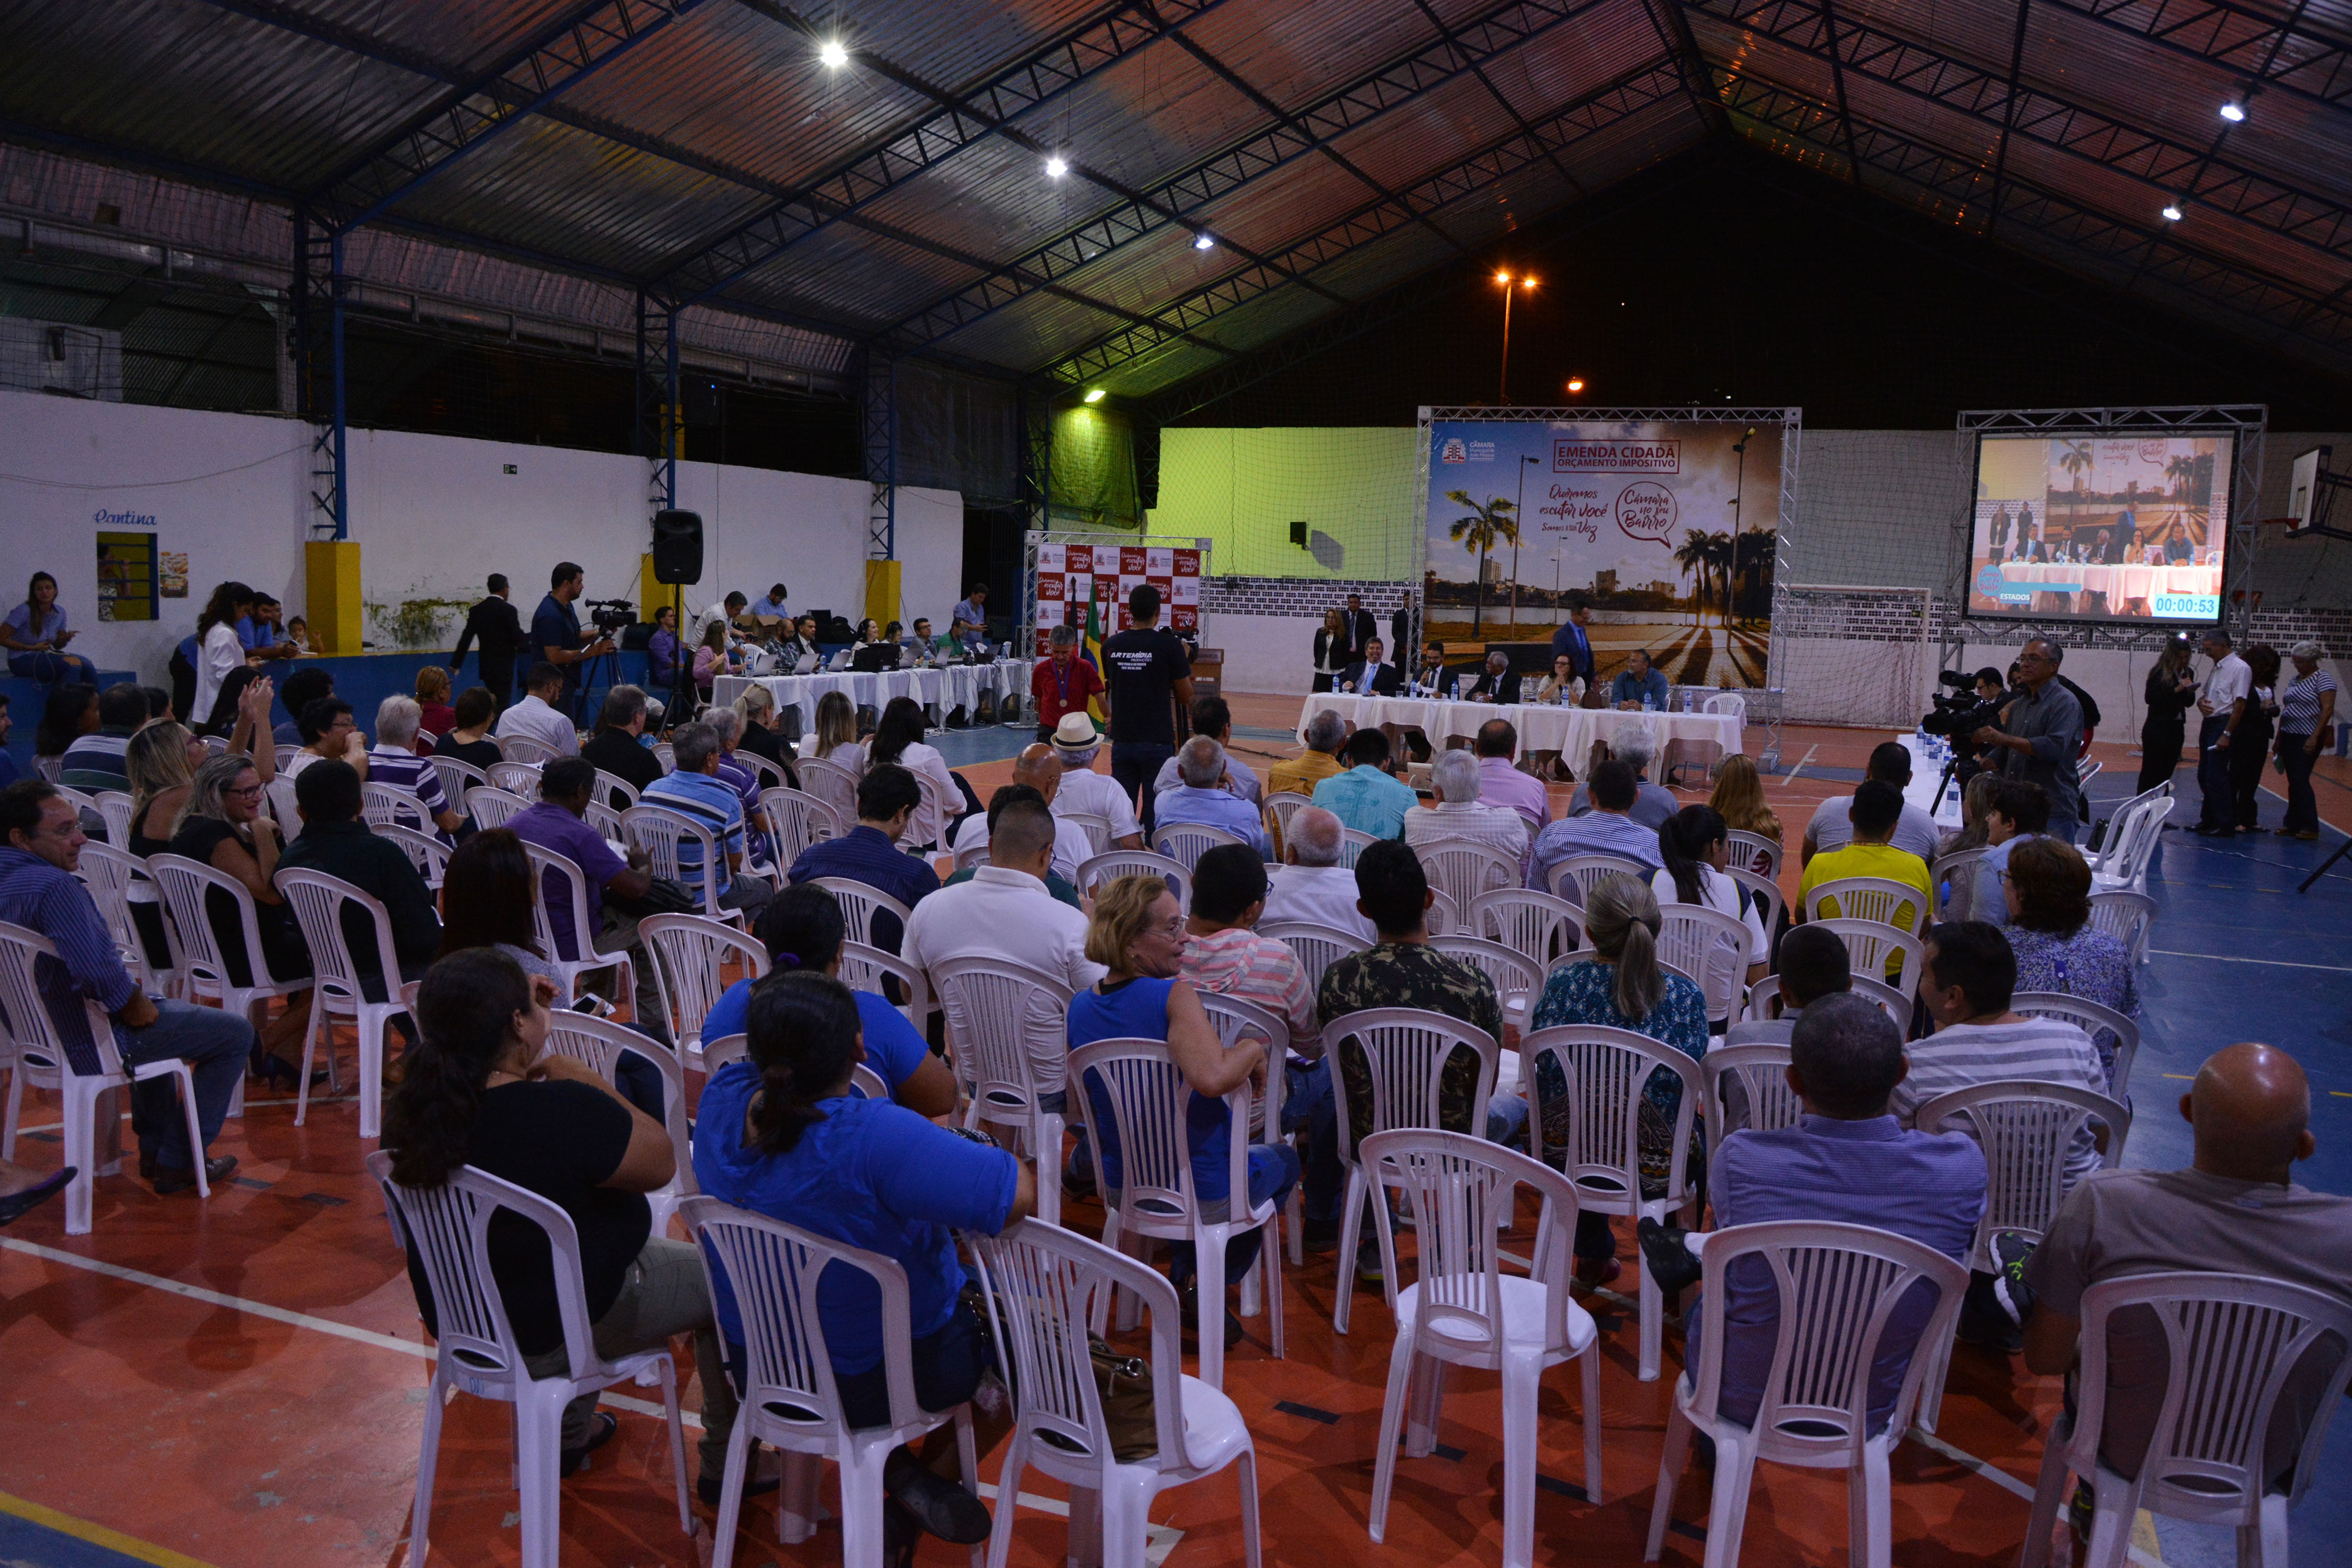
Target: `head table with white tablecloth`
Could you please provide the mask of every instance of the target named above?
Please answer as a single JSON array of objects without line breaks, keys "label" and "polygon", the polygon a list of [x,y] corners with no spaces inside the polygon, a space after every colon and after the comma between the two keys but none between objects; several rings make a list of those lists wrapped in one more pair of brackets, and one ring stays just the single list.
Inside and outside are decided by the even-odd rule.
[{"label": "head table with white tablecloth", "polygon": [[1013,658],[981,664],[960,664],[884,671],[835,671],[791,676],[746,677],[719,676],[713,681],[713,702],[727,704],[753,684],[766,688],[782,710],[798,709],[802,729],[813,729],[816,704],[824,695],[836,690],[846,694],[856,707],[880,709],[898,697],[911,697],[939,718],[961,706],[970,714],[982,695],[1018,701],[1028,694],[1033,659]]},{"label": "head table with white tablecloth", "polygon": [[1623,710],[1538,704],[1500,705],[1419,698],[1317,694],[1306,699],[1297,725],[1303,744],[1306,727],[1316,714],[1328,708],[1361,728],[1386,725],[1420,729],[1437,746],[1454,737],[1474,738],[1480,726],[1497,717],[1508,721],[1517,730],[1519,752],[1558,752],[1577,770],[1594,740],[1607,740],[1627,729],[1646,726],[1661,748],[1670,740],[1712,741],[1730,755],[1742,750],[1745,721],[1738,713]]}]

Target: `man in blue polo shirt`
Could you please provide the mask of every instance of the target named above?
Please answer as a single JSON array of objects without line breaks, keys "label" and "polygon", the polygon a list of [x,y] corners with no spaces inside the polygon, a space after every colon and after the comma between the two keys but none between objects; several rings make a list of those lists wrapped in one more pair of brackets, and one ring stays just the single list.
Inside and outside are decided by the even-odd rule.
[{"label": "man in blue polo shirt", "polygon": [[1344,826],[1380,838],[1402,838],[1405,814],[1417,806],[1416,792],[1387,772],[1391,753],[1387,737],[1378,729],[1359,729],[1348,739],[1338,758],[1346,771],[1316,784],[1312,804],[1337,816]]},{"label": "man in blue polo shirt", "polygon": [[757,911],[772,895],[773,886],[760,878],[739,875],[746,849],[745,818],[739,792],[718,773],[723,744],[718,731],[706,722],[685,725],[673,733],[674,771],[649,786],[641,795],[641,803],[677,811],[708,830],[720,863],[706,868],[700,844],[682,842],[678,848],[680,881],[696,896],[698,910],[705,908],[705,877],[716,878],[718,907]]},{"label": "man in blue polo shirt", "polygon": [[562,691],[550,704],[577,722],[575,709],[581,689],[577,665],[614,648],[614,643],[605,637],[585,641],[573,604],[584,591],[584,572],[578,563],[560,562],[551,573],[551,589],[533,615],[530,629],[530,649],[536,659],[555,666],[564,678]]},{"label": "man in blue polo shirt", "polygon": [[[842,878],[870,885],[910,909],[941,886],[929,861],[896,847],[921,800],[915,776],[904,767],[887,764],[872,769],[860,780],[857,791],[857,824],[847,835],[813,844],[790,868],[787,879],[795,886],[821,878]],[[886,910],[876,914],[871,929],[874,945],[897,954],[903,934],[898,918]]]}]

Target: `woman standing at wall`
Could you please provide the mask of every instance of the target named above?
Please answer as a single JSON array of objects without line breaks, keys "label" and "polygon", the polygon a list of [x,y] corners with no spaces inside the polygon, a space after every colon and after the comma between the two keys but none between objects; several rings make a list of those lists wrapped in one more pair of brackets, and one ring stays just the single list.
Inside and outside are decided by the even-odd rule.
[{"label": "woman standing at wall", "polygon": [[2143,762],[2135,793],[2144,793],[2169,780],[2179,763],[2185,741],[2185,713],[2197,698],[2198,679],[2190,665],[2190,643],[2185,633],[2170,638],[2158,665],[2147,673],[2144,693],[2145,718],[2141,733]]},{"label": "woman standing at wall", "polygon": [[1341,611],[1336,609],[1326,609],[1323,626],[1315,635],[1312,692],[1327,693],[1331,690],[1337,677],[1349,664],[1349,643]]},{"label": "woman standing at wall", "polygon": [[196,683],[189,712],[190,725],[200,734],[226,731],[215,722],[215,711],[234,673],[247,666],[247,653],[236,632],[236,622],[251,613],[255,591],[240,582],[227,581],[216,585],[197,622],[196,636],[198,649],[195,658]]}]

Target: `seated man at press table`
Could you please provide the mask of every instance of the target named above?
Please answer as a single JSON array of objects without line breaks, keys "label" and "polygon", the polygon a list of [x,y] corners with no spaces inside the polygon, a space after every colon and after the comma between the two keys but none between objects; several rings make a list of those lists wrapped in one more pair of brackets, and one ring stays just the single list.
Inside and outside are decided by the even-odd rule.
[{"label": "seated man at press table", "polygon": [[1365,645],[1362,658],[1349,667],[1340,676],[1339,689],[1349,693],[1387,696],[1395,695],[1402,687],[1402,674],[1395,667],[1384,662],[1383,644],[1375,637]]},{"label": "seated man at press table", "polygon": [[1499,648],[1489,653],[1475,682],[1465,689],[1463,700],[1471,702],[1502,705],[1517,704],[1522,700],[1520,676],[1509,668],[1509,657]]},{"label": "seated man at press table", "polygon": [[1670,689],[1664,672],[1654,668],[1648,649],[1635,649],[1629,656],[1626,668],[1616,675],[1612,682],[1610,700],[1612,707],[1625,710],[1641,710],[1646,708],[1663,711],[1670,707]]}]

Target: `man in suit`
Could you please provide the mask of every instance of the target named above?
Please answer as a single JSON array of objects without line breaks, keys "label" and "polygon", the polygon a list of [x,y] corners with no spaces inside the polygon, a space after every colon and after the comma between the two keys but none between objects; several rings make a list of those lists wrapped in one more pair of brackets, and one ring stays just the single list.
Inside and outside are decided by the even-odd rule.
[{"label": "man in suit", "polygon": [[1383,645],[1377,637],[1370,637],[1365,643],[1362,657],[1342,674],[1341,682],[1349,690],[1358,694],[1394,695],[1402,687],[1402,673],[1393,666],[1384,663]]},{"label": "man in suit", "polygon": [[509,583],[504,574],[493,574],[487,579],[488,595],[471,609],[449,664],[454,678],[459,671],[469,647],[478,644],[479,683],[490,691],[497,705],[503,710],[511,697],[516,657],[525,642],[525,631],[509,599]]},{"label": "man in suit", "polygon": [[1378,640],[1377,622],[1373,615],[1362,607],[1360,594],[1349,594],[1343,618],[1348,637],[1351,663],[1365,661],[1367,649]]},{"label": "man in suit", "polygon": [[1565,656],[1571,660],[1571,674],[1584,680],[1588,689],[1593,685],[1594,672],[1593,655],[1588,631],[1590,614],[1589,601],[1580,595],[1570,596],[1569,621],[1557,629],[1551,641],[1551,654],[1554,660]]},{"label": "man in suit", "polygon": [[1508,656],[1499,649],[1489,652],[1485,665],[1476,680],[1465,694],[1467,701],[1497,704],[1513,704],[1520,701],[1520,679],[1517,673],[1508,668]]}]

